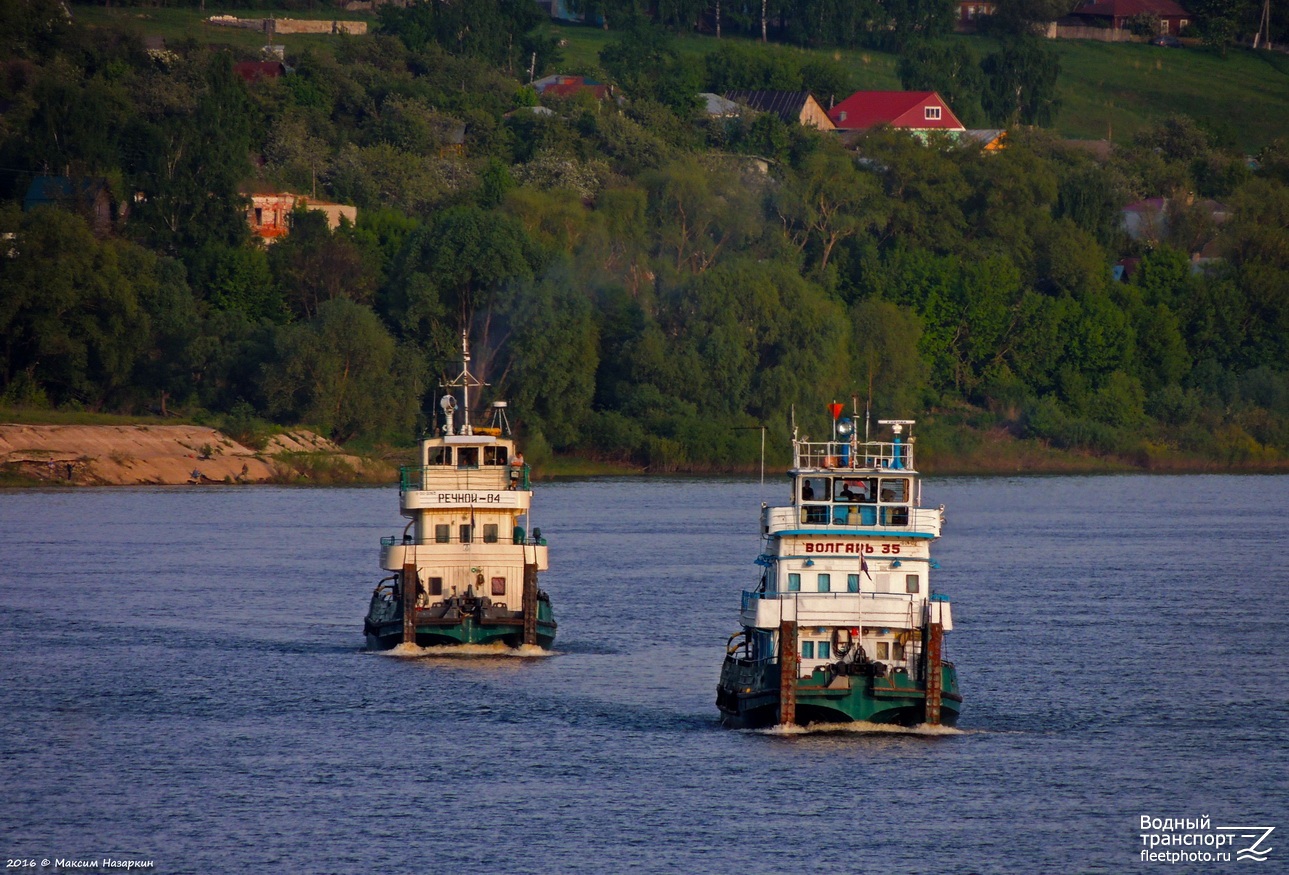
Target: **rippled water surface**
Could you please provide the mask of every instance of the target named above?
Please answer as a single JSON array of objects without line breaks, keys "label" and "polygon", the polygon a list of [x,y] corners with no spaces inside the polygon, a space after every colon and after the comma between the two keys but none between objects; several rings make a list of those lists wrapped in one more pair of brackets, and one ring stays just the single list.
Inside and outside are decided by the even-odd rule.
[{"label": "rippled water surface", "polygon": [[[540,485],[533,519],[551,543],[552,569],[543,579],[561,624],[554,657],[406,658],[362,653],[361,619],[377,579],[378,537],[402,531],[394,489],[225,488],[34,491],[0,493],[0,838],[7,859],[137,855],[164,872],[861,872],[1289,871],[1289,607],[1289,479],[1282,477],[1132,477],[928,480],[926,499],[948,506],[934,587],[953,596],[956,629],[946,640],[967,700],[959,734],[755,733],[719,729],[713,696],[726,637],[736,629],[740,590],[755,585],[759,503],[787,499],[780,481],[626,480]],[[1167,865],[1140,862],[1142,814],[1277,826],[1269,863]]]}]

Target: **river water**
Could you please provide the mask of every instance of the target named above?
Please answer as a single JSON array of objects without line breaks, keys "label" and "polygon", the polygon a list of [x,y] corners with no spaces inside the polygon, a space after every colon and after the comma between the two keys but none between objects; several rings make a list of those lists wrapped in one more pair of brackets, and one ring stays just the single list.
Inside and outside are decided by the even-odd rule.
[{"label": "river water", "polygon": [[[1121,477],[928,479],[924,497],[948,508],[933,587],[953,597],[956,628],[946,639],[966,700],[960,732],[939,734],[733,732],[719,728],[713,700],[725,639],[736,630],[740,591],[755,585],[759,504],[787,499],[785,483],[683,479],[602,480],[539,485],[533,520],[551,543],[552,570],[542,578],[560,620],[557,655],[541,658],[404,658],[362,652],[361,621],[378,572],[378,537],[402,531],[395,489],[190,488],[4,492],[0,501],[0,835],[6,860],[146,860],[162,873],[655,872],[956,872],[1289,871],[1289,549],[1289,477]],[[1141,818],[1207,817],[1212,825],[1275,826],[1268,862],[1142,862]]]}]

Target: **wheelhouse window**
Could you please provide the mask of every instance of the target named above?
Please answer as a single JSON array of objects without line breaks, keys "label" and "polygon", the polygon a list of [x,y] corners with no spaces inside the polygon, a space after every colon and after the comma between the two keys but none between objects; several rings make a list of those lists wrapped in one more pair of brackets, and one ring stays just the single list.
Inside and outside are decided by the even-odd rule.
[{"label": "wheelhouse window", "polygon": [[436,543],[450,543],[450,524],[435,524],[435,539]]},{"label": "wheelhouse window", "polygon": [[507,447],[499,445],[497,446],[488,446],[484,448],[484,464],[487,466],[503,466],[507,464]]},{"label": "wheelhouse window", "polygon": [[468,543],[472,542],[472,526],[468,524],[459,526],[460,541],[463,543]]},{"label": "wheelhouse window", "polygon": [[829,478],[802,478],[800,482],[800,500],[804,502],[815,501],[827,501],[830,495],[829,488]]},{"label": "wheelhouse window", "polygon": [[427,465],[452,465],[452,448],[447,446],[428,447],[427,460]]},{"label": "wheelhouse window", "polygon": [[458,468],[479,468],[479,447],[460,447],[458,454]]},{"label": "wheelhouse window", "polygon": [[838,502],[855,503],[861,503],[872,502],[876,491],[876,478],[835,478],[833,499]]},{"label": "wheelhouse window", "polygon": [[498,543],[498,524],[484,524],[483,529],[483,539],[484,543]]},{"label": "wheelhouse window", "polygon": [[882,478],[880,484],[880,499],[882,503],[903,503],[909,501],[909,480],[905,478]]}]

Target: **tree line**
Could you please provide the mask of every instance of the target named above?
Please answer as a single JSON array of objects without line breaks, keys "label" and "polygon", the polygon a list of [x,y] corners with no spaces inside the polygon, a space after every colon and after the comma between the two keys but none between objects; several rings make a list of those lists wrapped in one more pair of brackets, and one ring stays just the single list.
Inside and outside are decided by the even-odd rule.
[{"label": "tree line", "polygon": [[[466,49],[455,30],[418,7],[384,15],[381,33],[292,59],[290,76],[248,84],[234,75],[229,52],[189,43],[150,53],[128,34],[82,28],[39,1],[7,39],[0,152],[0,396],[5,404],[119,411],[170,410],[247,431],[258,421],[311,424],[341,441],[404,441],[430,426],[437,383],[456,357],[460,326],[467,326],[489,395],[511,401],[534,459],[555,451],[672,470],[753,463],[763,423],[779,447],[794,411],[804,430],[822,433],[822,402],[856,396],[884,415],[1002,429],[1067,447],[1147,456],[1182,451],[1233,461],[1275,459],[1289,440],[1289,148],[1270,143],[1255,165],[1185,117],[1168,118],[1102,161],[1037,129],[1014,129],[1003,151],[875,129],[847,149],[835,138],[764,115],[711,119],[680,97],[701,89],[849,87],[841,65],[758,48],[722,46],[695,68],[681,62],[665,31],[639,25],[624,29],[600,57],[622,100],[542,100],[516,76],[506,44],[549,53],[536,72],[558,69],[558,47],[532,18],[500,1],[430,8],[498,12],[492,36]],[[290,234],[267,248],[249,240],[244,188],[283,188],[358,205],[358,221],[330,231],[320,213],[297,212]],[[21,210],[25,188],[40,173],[101,181],[129,214],[111,233],[97,232],[76,203]],[[1140,198],[1168,197],[1166,231],[1155,241],[1130,240],[1121,229],[1121,207]],[[950,49],[906,51],[908,71],[941,69]],[[1126,257],[1135,269],[1126,283],[1114,279],[1112,265]],[[649,88],[682,69],[675,92]],[[953,432],[931,428],[931,440],[950,445]]]}]

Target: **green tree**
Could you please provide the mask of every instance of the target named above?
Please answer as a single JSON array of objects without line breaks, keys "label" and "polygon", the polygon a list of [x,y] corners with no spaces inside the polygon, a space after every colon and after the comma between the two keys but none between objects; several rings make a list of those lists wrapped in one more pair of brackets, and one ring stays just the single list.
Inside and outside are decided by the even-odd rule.
[{"label": "green tree", "polygon": [[596,321],[589,298],[578,288],[575,279],[563,264],[558,266],[539,282],[519,282],[513,287],[506,303],[504,318],[509,331],[493,340],[499,345],[496,388],[510,399],[514,413],[527,426],[541,433],[555,450],[567,450],[580,440],[581,430],[592,409],[599,352]]},{"label": "green tree", "polygon": [[821,271],[826,270],[833,252],[840,242],[885,225],[888,206],[880,182],[873,173],[859,170],[850,156],[840,151],[828,150],[815,153],[807,158],[799,173],[790,173],[775,199],[776,209],[788,238],[798,250],[811,250]]},{"label": "green tree", "polygon": [[609,75],[632,98],[651,97],[679,112],[688,113],[697,107],[702,78],[702,69],[698,63],[682,56],[677,51],[670,36],[660,29],[638,20],[625,29],[620,38],[600,51],[600,63]]},{"label": "green tree", "polygon": [[401,351],[370,308],[338,297],[323,303],[314,318],[282,329],[276,341],[276,364],[266,370],[262,386],[270,412],[284,422],[308,422],[324,430],[330,437],[342,442],[359,437],[405,437],[414,429],[424,378],[420,357]]},{"label": "green tree", "polygon": [[362,250],[346,236],[329,231],[326,214],[302,208],[294,210],[291,216],[291,233],[278,241],[269,249],[269,263],[278,286],[282,289],[282,299],[293,314],[307,319],[316,316],[325,301],[344,297],[357,303],[370,304],[374,295],[377,278],[376,267],[365,259]]},{"label": "green tree", "polygon": [[854,329],[854,372],[860,396],[871,402],[871,408],[890,416],[908,417],[917,412],[921,393],[928,381],[929,371],[926,363],[918,353],[922,332],[922,321],[911,309],[880,300],[870,299],[854,304],[851,312]]},{"label": "green tree", "polygon": [[963,124],[969,127],[976,126],[982,117],[979,98],[985,84],[979,61],[971,50],[962,42],[946,43],[915,42],[906,47],[897,67],[903,89],[915,91],[935,91],[943,98]]},{"label": "green tree", "polygon": [[981,97],[982,106],[991,124],[1010,127],[1016,124],[1048,126],[1052,124],[1060,106],[1057,87],[1061,66],[1057,54],[1034,38],[1007,40],[998,51],[987,56],[980,62],[985,78],[985,87]]}]

